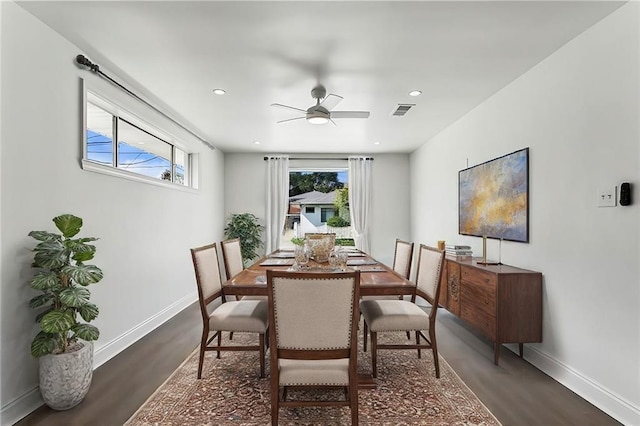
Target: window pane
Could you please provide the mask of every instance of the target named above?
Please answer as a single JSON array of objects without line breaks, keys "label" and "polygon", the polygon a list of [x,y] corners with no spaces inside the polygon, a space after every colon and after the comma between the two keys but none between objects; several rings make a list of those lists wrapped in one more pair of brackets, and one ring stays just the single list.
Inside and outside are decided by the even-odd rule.
[{"label": "window pane", "polygon": [[321,208],[321,222],[323,223],[327,222],[327,221],[329,218],[334,216],[334,209],[332,208]]},{"label": "window pane", "polygon": [[139,174],[164,180],[171,180],[171,145],[149,134],[121,119],[118,119],[118,154],[117,167],[123,169]]},{"label": "window pane", "polygon": [[87,103],[87,118],[86,141],[86,159],[98,163],[113,166],[113,116],[99,107],[91,103]]},{"label": "window pane", "polygon": [[185,178],[186,168],[186,163],[187,157],[186,153],[178,148],[174,148],[175,150],[175,161],[174,182],[186,186],[188,183]]}]

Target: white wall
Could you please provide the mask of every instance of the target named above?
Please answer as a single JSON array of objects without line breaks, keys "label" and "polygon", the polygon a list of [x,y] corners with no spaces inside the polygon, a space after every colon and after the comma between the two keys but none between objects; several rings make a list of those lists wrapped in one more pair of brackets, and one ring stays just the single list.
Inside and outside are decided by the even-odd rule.
[{"label": "white wall", "polygon": [[74,59],[81,51],[13,3],[1,2],[2,55],[1,202],[1,348],[1,424],[10,424],[42,404],[37,387],[38,363],[30,354],[30,343],[37,330],[34,320],[36,312],[28,308],[28,299],[37,294],[25,284],[34,272],[30,266],[35,241],[26,235],[33,229],[54,230],[52,217],[64,213],[73,213],[85,219],[81,235],[98,237],[95,264],[103,269],[106,278],[91,288],[92,300],[100,307],[100,315],[93,323],[100,329],[101,335],[95,346],[95,365],[99,365],[197,299],[195,281],[189,248],[221,239],[224,220],[222,207],[223,193],[223,155],[185,137],[186,141],[200,151],[200,192],[193,194],[81,170],[81,105],[80,78],[98,79],[74,65]]},{"label": "white wall", "polygon": [[[640,424],[640,279],[639,268],[640,212],[639,87],[638,4],[630,2],[572,41],[478,107],[411,155],[411,211],[413,240],[433,244],[439,239],[472,245],[476,254],[481,255],[481,239],[457,235],[457,171],[470,166],[525,147],[530,147],[530,244],[503,242],[502,263],[542,271],[544,278],[543,343],[526,345],[525,353],[528,360],[614,417],[627,424]],[[634,184],[634,204],[628,207],[596,208],[596,194],[599,188],[618,186],[626,180]],[[498,257],[497,242],[488,243],[488,257]]]},{"label": "white wall", "polygon": [[[409,156],[402,154],[376,154],[374,158],[372,176],[374,192],[372,196],[372,204],[371,249],[372,255],[381,261],[390,265],[393,259],[394,242],[396,238],[409,239],[409,212],[407,207],[409,203]],[[256,215],[264,225],[265,215],[265,187],[266,165],[262,154],[226,153],[225,158],[225,214],[248,212]],[[330,161],[323,161],[321,165],[331,167]],[[303,157],[310,157],[306,153]],[[289,156],[296,157],[295,153]]]}]

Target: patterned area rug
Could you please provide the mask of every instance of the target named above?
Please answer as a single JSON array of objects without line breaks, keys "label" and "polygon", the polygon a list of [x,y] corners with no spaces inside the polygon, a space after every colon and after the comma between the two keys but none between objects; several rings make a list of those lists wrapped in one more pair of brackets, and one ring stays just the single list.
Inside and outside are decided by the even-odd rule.
[{"label": "patterned area rug", "polygon": [[[215,359],[215,352],[208,352],[205,356],[202,379],[197,379],[198,352],[196,350],[124,425],[131,426],[156,425],[168,426],[209,425],[265,426],[270,424],[270,397],[267,359],[267,378],[259,379],[258,352],[222,352],[221,359]],[[498,421],[461,380],[441,356],[440,358],[441,378],[435,379],[432,353],[424,350],[422,359],[418,359],[416,351],[383,350],[378,352],[378,368],[377,389],[359,389],[359,417],[361,425],[391,426],[412,425],[501,425]],[[348,407],[280,408],[279,424],[284,426],[323,425],[350,425],[350,412]],[[363,352],[360,335],[359,373],[370,373],[371,369],[369,352]],[[379,342],[402,341],[403,334],[394,333],[386,335],[379,334]],[[257,341],[256,335],[234,334],[233,343]],[[319,397],[328,398],[325,392],[318,392]],[[288,397],[295,399],[295,393],[291,390]],[[339,390],[335,397],[343,396]]]}]

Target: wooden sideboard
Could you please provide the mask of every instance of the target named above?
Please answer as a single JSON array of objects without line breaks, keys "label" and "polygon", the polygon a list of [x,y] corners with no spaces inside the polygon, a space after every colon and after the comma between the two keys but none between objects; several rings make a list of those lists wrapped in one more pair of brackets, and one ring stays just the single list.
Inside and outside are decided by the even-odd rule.
[{"label": "wooden sideboard", "polygon": [[504,265],[482,265],[473,260],[459,260],[446,256],[442,277],[439,304],[468,323],[490,339],[494,345],[494,363],[498,364],[501,343],[519,343],[519,356],[523,357],[523,343],[542,342],[542,273]]}]

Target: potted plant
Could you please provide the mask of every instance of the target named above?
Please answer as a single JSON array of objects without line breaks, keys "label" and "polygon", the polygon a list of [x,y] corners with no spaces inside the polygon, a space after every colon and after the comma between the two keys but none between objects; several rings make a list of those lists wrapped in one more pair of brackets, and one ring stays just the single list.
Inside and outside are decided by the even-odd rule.
[{"label": "potted plant", "polygon": [[258,256],[257,250],[263,246],[263,242],[261,236],[264,227],[258,223],[258,218],[254,215],[250,213],[241,213],[237,214],[232,214],[229,219],[227,225],[224,230],[226,238],[240,238],[243,261],[247,264]]},{"label": "potted plant", "polygon": [[[39,242],[33,250],[35,253],[32,267],[40,269],[28,283],[31,288],[41,293],[30,300],[30,307],[34,309],[46,308],[36,316],[36,321],[41,329],[31,343],[31,354],[39,360],[40,389],[45,403],[50,407],[57,410],[66,410],[80,403],[85,397],[91,383],[93,367],[93,341],[98,339],[99,331],[96,327],[87,323],[96,318],[99,311],[97,306],[89,301],[90,293],[86,286],[99,282],[103,277],[103,273],[97,266],[84,264],[93,258],[96,250],[95,246],[88,243],[98,239],[93,237],[73,238],[79,233],[83,223],[82,219],[70,214],[65,214],[52,219],[60,234],[43,231],[33,231],[27,234]],[[86,322],[81,322],[79,317]]]}]

